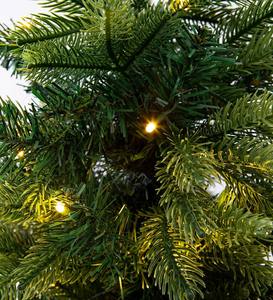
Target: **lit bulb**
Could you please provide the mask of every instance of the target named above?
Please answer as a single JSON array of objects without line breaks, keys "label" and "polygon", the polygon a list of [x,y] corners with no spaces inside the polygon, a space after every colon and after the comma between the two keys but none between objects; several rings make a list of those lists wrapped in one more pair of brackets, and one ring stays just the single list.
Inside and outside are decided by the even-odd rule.
[{"label": "lit bulb", "polygon": [[147,133],[151,133],[156,130],[157,126],[157,124],[155,122],[151,121],[146,125],[145,129]]},{"label": "lit bulb", "polygon": [[62,213],[64,213],[66,209],[65,204],[62,202],[58,201],[56,204],[55,208],[57,212]]},{"label": "lit bulb", "polygon": [[23,158],[25,153],[23,152],[25,151],[21,150],[17,153],[16,158],[18,159],[22,159]]}]

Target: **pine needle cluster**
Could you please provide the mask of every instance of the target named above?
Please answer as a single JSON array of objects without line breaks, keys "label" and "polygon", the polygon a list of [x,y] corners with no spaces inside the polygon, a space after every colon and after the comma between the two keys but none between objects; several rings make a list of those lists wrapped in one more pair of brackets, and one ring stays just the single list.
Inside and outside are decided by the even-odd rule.
[{"label": "pine needle cluster", "polygon": [[[40,103],[25,109],[8,100],[0,99],[0,300],[103,300],[168,299],[172,300],[213,299],[273,299],[273,263],[270,259],[273,236],[273,49],[273,0],[208,0],[166,1],[153,4],[146,0],[44,0],[39,3],[51,11],[46,14],[33,14],[27,19],[28,25],[19,22],[13,27],[2,26],[0,32],[0,56],[2,65],[25,77],[29,83],[29,89]],[[215,183],[221,183],[223,190],[217,194],[210,192]],[[153,120],[155,129],[148,133],[144,128]]]}]

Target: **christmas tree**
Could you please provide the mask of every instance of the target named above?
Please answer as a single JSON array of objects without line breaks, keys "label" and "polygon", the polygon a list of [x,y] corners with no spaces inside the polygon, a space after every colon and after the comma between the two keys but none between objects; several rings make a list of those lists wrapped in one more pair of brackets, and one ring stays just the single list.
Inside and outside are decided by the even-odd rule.
[{"label": "christmas tree", "polygon": [[[40,4],[51,9],[49,13],[33,15],[12,27],[2,26],[0,37],[0,53],[2,65],[29,79],[29,89],[39,100],[39,105],[32,104],[30,109],[21,108],[9,100],[1,100],[0,109],[0,216],[0,294],[2,300],[109,299],[133,300],[166,299],[177,300],[202,299],[272,299],[273,263],[269,258],[273,239],[273,187],[273,97],[272,93],[273,45],[273,0],[197,0],[151,3],[145,0],[44,0]],[[220,194],[210,192],[217,182],[224,188]]]}]

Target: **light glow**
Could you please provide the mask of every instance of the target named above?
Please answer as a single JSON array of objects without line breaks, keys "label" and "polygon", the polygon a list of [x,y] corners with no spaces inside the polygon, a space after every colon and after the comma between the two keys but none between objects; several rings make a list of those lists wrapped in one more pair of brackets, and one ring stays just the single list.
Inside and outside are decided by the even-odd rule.
[{"label": "light glow", "polygon": [[155,131],[157,127],[157,124],[153,121],[151,121],[146,125],[145,130],[147,133],[151,133]]},{"label": "light glow", "polygon": [[31,24],[30,20],[25,18],[21,19],[18,23],[19,25],[25,28],[31,28],[32,25]]},{"label": "light glow", "polygon": [[66,209],[65,204],[63,202],[59,201],[56,203],[56,204],[55,208],[57,212],[62,214],[65,213]]},{"label": "light glow", "polygon": [[16,157],[17,159],[21,159],[25,157],[23,156],[25,155],[24,150],[20,150],[17,154]]}]

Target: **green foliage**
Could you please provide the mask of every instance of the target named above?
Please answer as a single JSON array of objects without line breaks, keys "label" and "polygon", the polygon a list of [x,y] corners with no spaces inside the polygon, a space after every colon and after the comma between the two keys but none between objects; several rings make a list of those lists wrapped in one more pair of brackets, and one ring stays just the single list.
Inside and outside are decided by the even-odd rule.
[{"label": "green foliage", "polygon": [[217,132],[225,134],[231,133],[229,131],[243,130],[251,128],[259,130],[264,127],[272,127],[272,118],[273,114],[272,99],[272,94],[269,92],[264,92],[263,94],[259,93],[252,95],[246,95],[244,98],[237,100],[235,104],[230,103],[220,110],[208,120],[208,129],[213,128]]},{"label": "green foliage", "polygon": [[[249,213],[242,210],[231,206],[227,208],[221,207],[216,216],[216,222],[220,229],[214,231],[211,235],[206,237],[206,245],[202,250],[201,255],[204,254],[204,263],[208,271],[216,274],[223,273],[227,276],[229,272],[234,275],[226,284],[231,289],[224,297],[233,293],[236,285],[239,285],[244,292],[245,296],[241,294],[241,299],[247,299],[247,295],[250,295],[254,291],[261,295],[264,288],[272,285],[272,261],[267,260],[268,251],[262,241],[272,242],[272,222],[270,218],[265,218],[259,215]],[[239,290],[236,295],[240,295]],[[207,292],[210,293],[210,287]]]},{"label": "green foliage", "polygon": [[218,162],[214,164],[220,176],[222,176],[227,185],[225,190],[219,199],[220,203],[231,203],[236,202],[241,207],[245,207],[258,212],[263,211],[271,214],[271,201],[266,197],[270,197],[272,180],[272,153],[271,137],[272,119],[272,94],[266,91],[262,93],[247,96],[238,100],[234,103],[229,103],[217,112],[209,117],[207,121],[200,126],[194,134],[201,134],[206,136],[206,142],[210,144],[215,158]]},{"label": "green foliage", "polygon": [[[191,143],[188,139],[182,139],[179,135],[176,142],[171,139],[172,149],[166,149],[163,155],[162,165],[158,166],[159,170],[157,174],[159,181],[163,186],[168,188],[173,191],[175,187],[172,184],[176,185],[180,191],[188,193],[193,192],[194,194],[196,189],[204,189],[206,185],[211,184],[216,179],[212,178],[218,175],[214,167],[215,162],[211,153],[206,152],[204,146],[200,143],[196,142],[196,144]],[[170,195],[170,191],[166,189],[166,195]],[[168,202],[163,200],[165,196],[164,194],[163,197],[162,202]]]},{"label": "green foliage", "polygon": [[[250,0],[231,1],[209,0],[167,1],[153,5],[149,1],[121,0],[43,0],[40,4],[50,9],[49,13],[33,15],[28,18],[29,27],[19,22],[12,28],[2,25],[0,32],[0,58],[3,66],[23,75],[30,80],[29,89],[38,100],[39,105],[33,104],[27,109],[1,98],[0,106],[0,300],[53,300],[100,299],[105,300],[202,299],[269,299],[273,289],[273,266],[269,256],[272,246],[273,147],[272,142],[273,99],[272,54],[272,1]],[[147,133],[145,128],[149,120],[158,124],[155,132]],[[221,192],[210,193],[215,182],[223,184]],[[63,212],[57,210],[57,205],[65,206]]]},{"label": "green foliage", "polygon": [[261,30],[254,34],[250,42],[246,44],[245,49],[243,49],[241,58],[244,68],[248,68],[255,69],[255,65],[259,70],[260,68],[272,70],[272,36],[273,34],[272,29],[264,28],[266,29]]},{"label": "green foliage", "polygon": [[63,13],[63,12],[71,14],[78,14],[84,6],[84,1],[80,0],[53,0],[55,1],[47,0],[41,0],[40,3],[42,7],[45,7],[50,9],[54,12],[58,12]]},{"label": "green foliage", "polygon": [[178,300],[179,299],[192,299],[195,293],[202,295],[201,286],[205,286],[202,279],[203,273],[200,268],[198,253],[195,248],[190,245],[183,242],[180,238],[179,232],[168,225],[166,218],[163,213],[153,213],[144,224],[142,228],[142,233],[140,241],[140,252],[141,257],[144,261],[148,260],[148,274],[154,276],[156,285],[161,289],[163,294],[168,293],[170,299]]},{"label": "green foliage", "polygon": [[[237,9],[233,16],[231,18],[230,22],[225,24],[222,29],[222,33],[226,41],[230,43],[237,42],[241,39],[243,40],[247,39],[254,33],[261,28],[266,27],[271,24],[272,20],[273,12],[273,6],[271,1],[267,0],[256,0],[254,1],[250,1],[248,5]],[[267,29],[270,30],[270,28]]]}]

